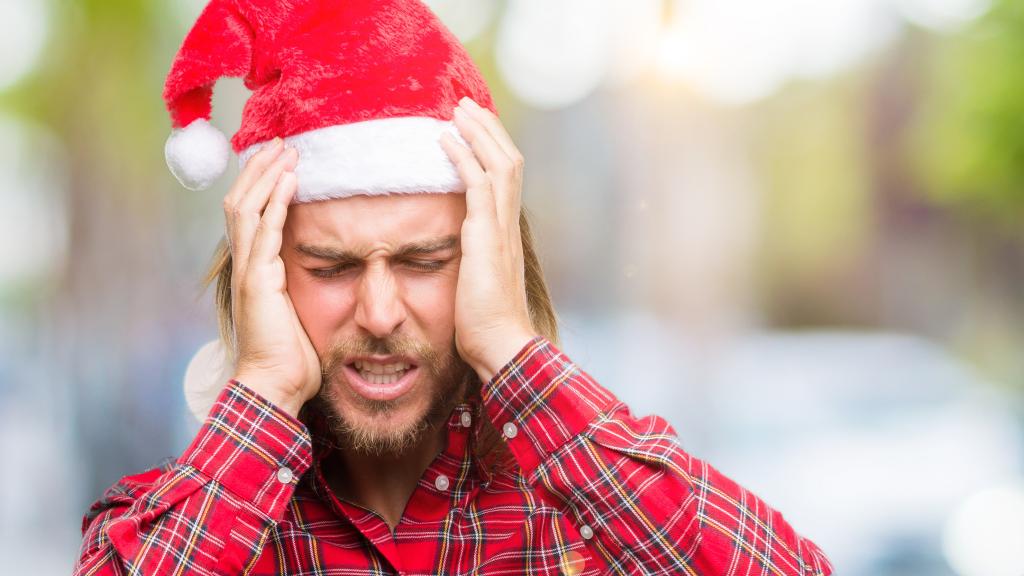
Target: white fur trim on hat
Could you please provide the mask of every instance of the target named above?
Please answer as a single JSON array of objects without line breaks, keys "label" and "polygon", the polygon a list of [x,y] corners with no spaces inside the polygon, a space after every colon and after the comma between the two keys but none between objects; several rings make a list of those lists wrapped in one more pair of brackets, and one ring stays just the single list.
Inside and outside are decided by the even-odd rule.
[{"label": "white fur trim on hat", "polygon": [[[294,202],[309,202],[362,194],[375,195],[398,193],[448,192],[464,192],[466,188],[453,164],[438,141],[442,133],[447,130],[460,142],[465,143],[452,122],[426,117],[397,117],[331,126],[285,137],[285,144],[298,149],[299,157],[295,172],[299,181]],[[265,143],[249,146],[239,155],[239,162],[242,167]]]},{"label": "white fur trim on hat", "polygon": [[201,190],[209,187],[225,171],[230,155],[230,146],[225,135],[203,118],[195,120],[184,128],[174,130],[165,144],[165,159],[170,170],[183,186],[191,190]]},{"label": "white fur trim on hat", "polygon": [[184,381],[184,390],[186,402],[190,411],[199,421],[203,422],[214,404],[219,394],[233,376],[234,368],[228,363],[222,343],[219,339],[207,343],[201,347],[191,360],[186,370]]}]

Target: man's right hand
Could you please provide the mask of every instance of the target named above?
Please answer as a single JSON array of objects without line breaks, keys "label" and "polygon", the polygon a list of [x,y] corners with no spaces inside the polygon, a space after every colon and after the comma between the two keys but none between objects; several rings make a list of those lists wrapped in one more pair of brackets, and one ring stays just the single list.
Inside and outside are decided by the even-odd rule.
[{"label": "man's right hand", "polygon": [[298,318],[286,289],[285,267],[280,255],[283,228],[289,204],[297,188],[295,169],[298,156],[296,149],[285,148],[281,139],[275,139],[250,159],[224,199],[228,243],[232,258],[232,313],[237,345],[236,379],[293,416],[297,416],[301,406],[318,392],[321,381],[321,369],[318,356]]}]

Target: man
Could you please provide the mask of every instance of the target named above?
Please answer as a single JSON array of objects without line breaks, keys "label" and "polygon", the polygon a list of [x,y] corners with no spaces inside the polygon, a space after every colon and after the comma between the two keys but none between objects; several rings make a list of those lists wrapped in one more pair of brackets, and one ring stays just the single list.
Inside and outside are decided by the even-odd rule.
[{"label": "man", "polygon": [[[211,346],[190,367],[186,391],[205,422],[190,446],[173,464],[121,480],[87,514],[77,574],[829,574],[832,569],[821,551],[758,498],[683,451],[672,428],[658,416],[639,418],[558,350],[556,322],[520,203],[523,158],[495,114],[486,86],[462,48],[425,7],[414,1],[291,2],[214,0],[204,11],[173,64],[165,94],[177,129],[166,147],[171,168],[187,186],[203,187],[223,168],[217,135],[208,125],[210,91],[217,75],[243,74],[254,92],[233,145],[246,164],[224,199],[227,233],[214,269],[225,359]],[[215,396],[212,406],[201,399],[207,389]]]}]

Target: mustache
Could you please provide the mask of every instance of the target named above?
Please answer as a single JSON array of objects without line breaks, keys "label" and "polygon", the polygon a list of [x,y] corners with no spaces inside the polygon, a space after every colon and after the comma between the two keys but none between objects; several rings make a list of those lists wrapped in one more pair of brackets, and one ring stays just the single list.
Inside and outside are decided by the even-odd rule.
[{"label": "mustache", "polygon": [[454,346],[444,354],[440,354],[431,347],[403,334],[391,334],[383,338],[369,337],[354,337],[334,342],[320,358],[322,379],[326,382],[337,376],[348,359],[359,356],[380,355],[397,355],[417,359],[417,365],[435,371],[450,358],[443,357],[454,353]]}]

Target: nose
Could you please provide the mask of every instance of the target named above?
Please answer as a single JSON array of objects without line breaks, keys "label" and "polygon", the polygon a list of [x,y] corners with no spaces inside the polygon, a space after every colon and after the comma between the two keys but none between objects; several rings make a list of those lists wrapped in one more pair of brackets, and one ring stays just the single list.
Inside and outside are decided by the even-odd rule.
[{"label": "nose", "polygon": [[362,278],[358,293],[355,314],[355,323],[378,338],[383,338],[393,333],[406,318],[406,309],[394,277],[385,264],[379,264],[367,268]]}]

